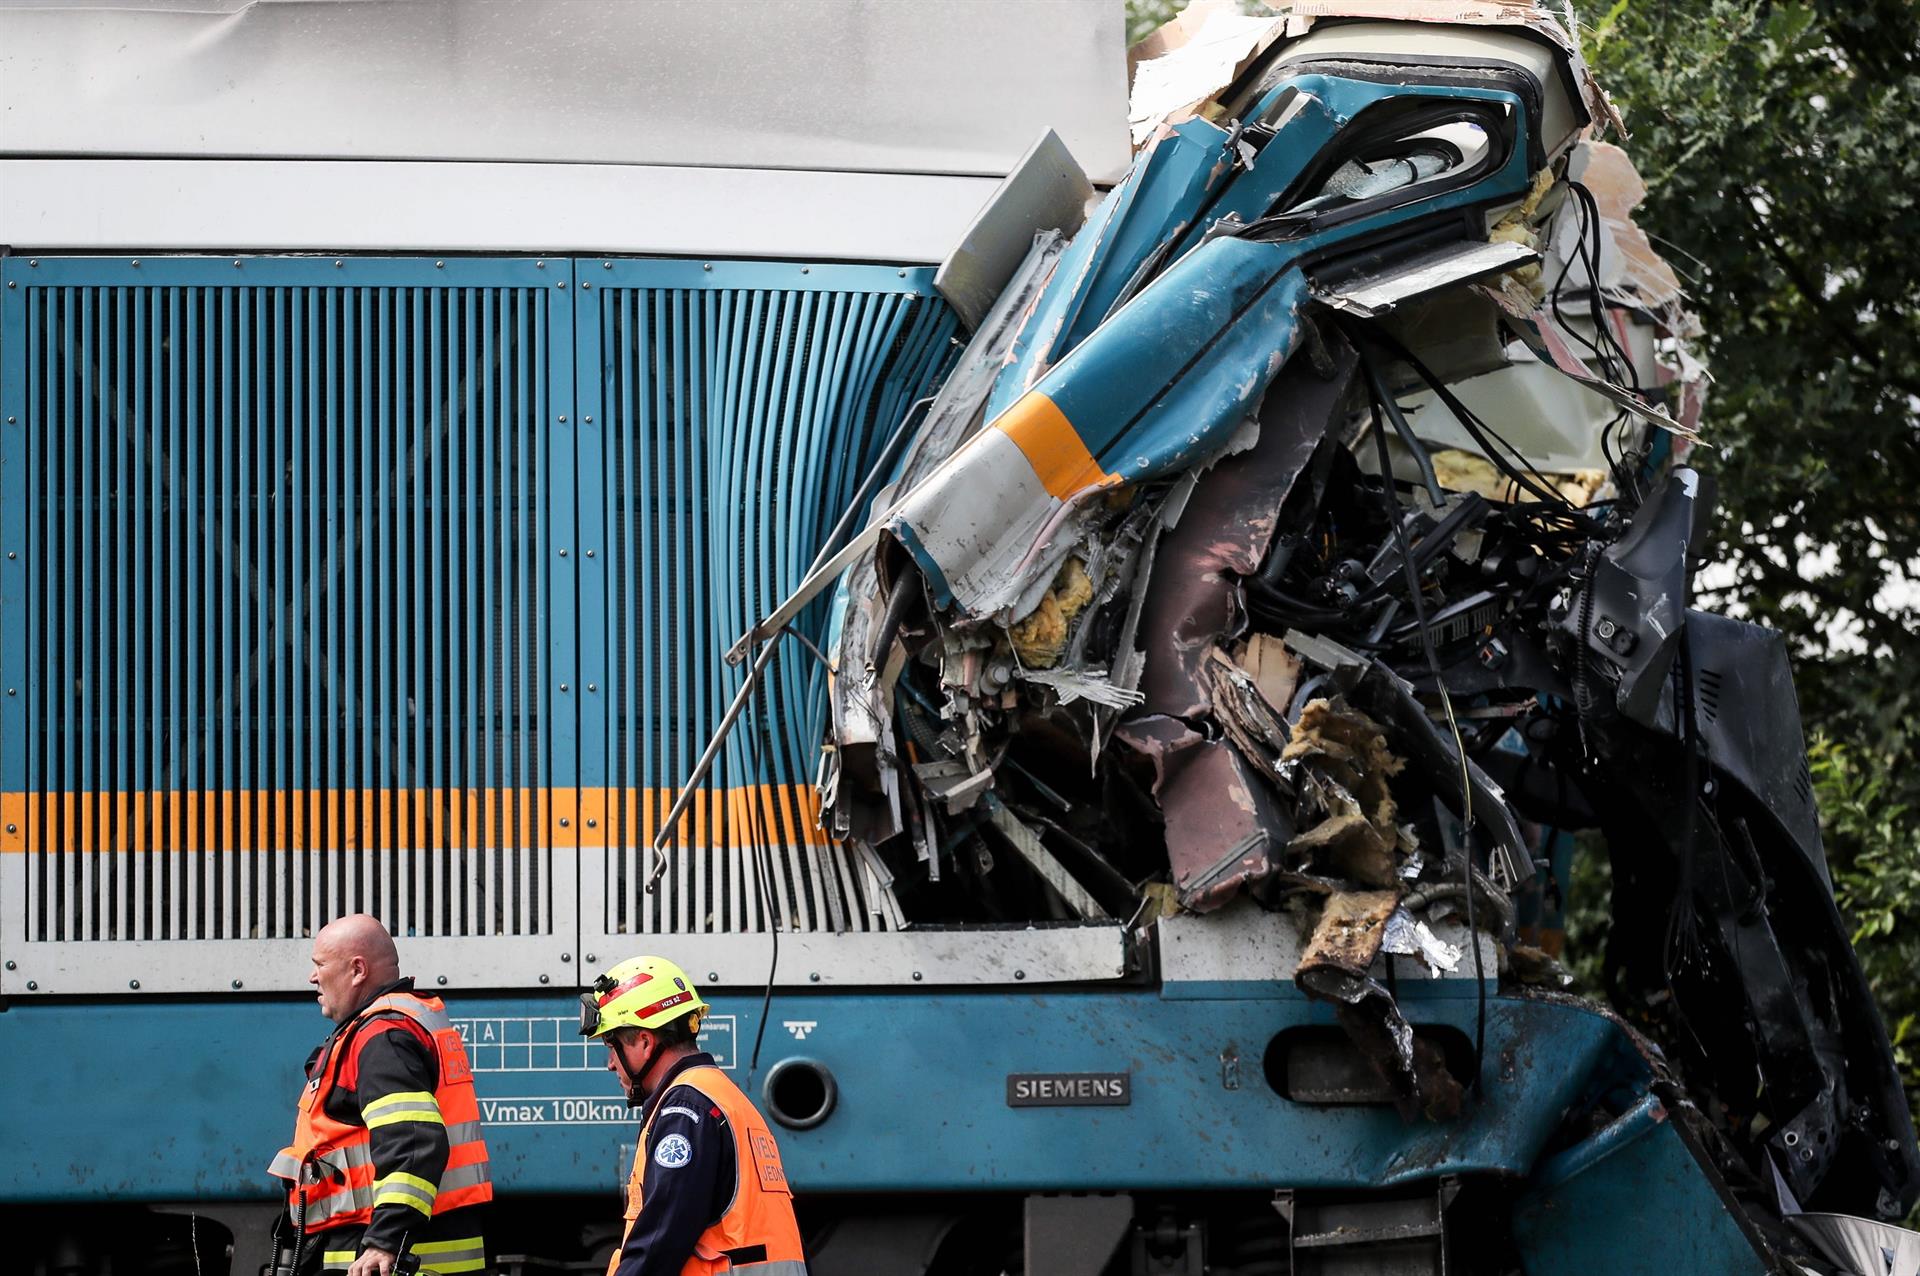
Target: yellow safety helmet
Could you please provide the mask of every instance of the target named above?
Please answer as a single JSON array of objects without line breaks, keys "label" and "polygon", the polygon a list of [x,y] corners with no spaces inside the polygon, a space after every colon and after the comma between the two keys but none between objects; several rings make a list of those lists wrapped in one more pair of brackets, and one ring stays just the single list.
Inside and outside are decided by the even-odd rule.
[{"label": "yellow safety helmet", "polygon": [[674,963],[658,956],[642,955],[620,962],[595,979],[591,991],[581,994],[580,1035],[596,1039],[621,1026],[656,1029],[685,1016],[695,1016],[691,1027],[696,1033],[708,1008],[682,969]]}]

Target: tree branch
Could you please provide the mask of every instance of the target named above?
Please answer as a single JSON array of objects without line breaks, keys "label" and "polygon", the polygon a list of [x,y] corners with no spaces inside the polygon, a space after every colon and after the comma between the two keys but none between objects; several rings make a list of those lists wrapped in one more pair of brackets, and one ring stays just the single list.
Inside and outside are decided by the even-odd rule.
[{"label": "tree branch", "polygon": [[1772,233],[1754,208],[1755,192],[1742,186],[1737,192],[1745,216],[1761,244],[1819,321],[1860,360],[1870,366],[1885,382],[1912,397],[1920,397],[1920,383],[1900,377],[1887,367],[1884,357],[1876,354],[1862,341],[1852,326],[1834,316],[1822,290]]}]

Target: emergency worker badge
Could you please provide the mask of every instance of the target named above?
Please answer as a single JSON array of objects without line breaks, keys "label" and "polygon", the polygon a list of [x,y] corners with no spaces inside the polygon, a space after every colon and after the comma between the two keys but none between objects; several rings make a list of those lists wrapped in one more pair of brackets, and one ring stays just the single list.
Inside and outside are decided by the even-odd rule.
[{"label": "emergency worker badge", "polygon": [[664,1168],[670,1169],[682,1167],[691,1160],[692,1150],[688,1139],[678,1134],[669,1134],[662,1138],[656,1147],[653,1156],[654,1162]]}]

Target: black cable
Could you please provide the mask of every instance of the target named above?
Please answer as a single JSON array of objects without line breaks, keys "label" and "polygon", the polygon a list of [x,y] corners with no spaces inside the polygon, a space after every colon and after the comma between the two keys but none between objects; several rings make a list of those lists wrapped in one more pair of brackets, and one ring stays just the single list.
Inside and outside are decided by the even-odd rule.
[{"label": "black cable", "polygon": [[1586,225],[1590,232],[1590,242],[1582,244],[1593,285],[1589,294],[1589,306],[1598,334],[1611,349],[1618,365],[1617,381],[1637,394],[1641,393],[1642,387],[1637,368],[1630,354],[1606,319],[1606,309],[1599,282],[1599,267],[1603,247],[1601,235],[1602,219],[1596,200],[1588,188],[1575,181],[1572,188],[1586,216]]},{"label": "black cable", "polygon": [[905,612],[912,599],[912,592],[909,588],[914,572],[904,572],[895,582],[880,624],[870,639],[867,660],[870,666],[883,661],[904,620]]},{"label": "black cable", "polygon": [[[1570,182],[1577,220],[1575,253],[1567,258],[1549,294],[1550,309],[1567,334],[1593,356],[1605,378],[1639,395],[1644,393],[1637,366],[1610,324],[1599,279],[1603,244],[1601,236],[1602,219],[1592,193],[1581,183]],[[1587,319],[1594,327],[1595,339],[1590,341],[1567,321],[1560,305],[1567,275],[1576,260],[1585,266],[1588,272]],[[1637,505],[1641,499],[1639,484],[1627,465],[1625,451],[1616,459],[1611,448],[1611,434],[1625,424],[1629,414],[1622,408],[1601,431],[1601,448],[1616,485]]]},{"label": "black cable", "polygon": [[823,668],[831,673],[831,665],[819,646],[810,638],[798,630],[790,622],[781,627],[781,632],[798,640]]},{"label": "black cable", "polygon": [[[1597,262],[1589,257],[1587,250],[1588,222],[1586,205],[1576,195],[1573,205],[1576,217],[1574,252],[1566,258],[1548,294],[1550,310],[1565,332],[1605,368],[1607,357],[1600,348],[1569,324],[1561,308],[1561,296],[1569,273],[1576,263],[1586,264],[1588,271],[1589,294],[1591,315],[1591,298],[1599,288]],[[1570,189],[1582,189],[1579,184],[1570,182]],[[1596,330],[1595,341],[1601,334]]]},{"label": "black cable", "polygon": [[1249,583],[1247,591],[1249,603],[1258,602],[1260,611],[1305,625],[1326,626],[1346,626],[1359,624],[1365,617],[1365,608],[1357,615],[1348,609],[1320,607],[1295,598],[1273,586],[1262,583]]},{"label": "black cable", "polygon": [[[765,833],[760,797],[764,768],[760,720],[750,724],[750,754],[753,766],[753,783],[749,790],[751,797],[750,831],[755,841],[758,885],[771,943],[770,962],[765,982],[761,1010],[747,1076],[750,1083],[756,1073],[769,1016],[779,956],[779,926],[774,915],[774,900],[771,884],[773,865],[771,849]],[[764,678],[754,698],[753,708],[758,711],[767,682]],[[777,658],[777,653],[769,662],[769,671]],[[777,635],[769,640],[777,643]]]},{"label": "black cable", "polygon": [[[1361,342],[1356,347],[1372,391],[1373,405],[1373,428],[1378,433],[1381,429],[1381,415],[1383,410],[1391,421],[1396,433],[1415,461],[1432,503],[1436,509],[1445,507],[1446,499],[1440,488],[1431,456],[1415,434],[1394,400],[1376,360],[1372,356],[1366,343]],[[1391,482],[1391,473],[1382,476]]]},{"label": "black cable", "polygon": [[[1551,290],[1549,299],[1554,317],[1561,322],[1567,334],[1589,352],[1600,365],[1602,374],[1614,383],[1630,387],[1637,393],[1641,389],[1636,367],[1606,320],[1604,298],[1601,291],[1600,264],[1603,248],[1601,236],[1601,216],[1592,193],[1579,182],[1570,182],[1577,222],[1574,255],[1567,259]],[[1592,341],[1567,324],[1559,303],[1567,275],[1576,261],[1586,266],[1588,282],[1586,293],[1587,317],[1596,330]]]},{"label": "black cable", "polygon": [[1481,447],[1483,454],[1513,482],[1555,512],[1590,526],[1593,520],[1586,519],[1538,474],[1518,449],[1469,409],[1425,363],[1383,329],[1375,326],[1369,334],[1387,347],[1388,353],[1409,364]]},{"label": "black cable", "polygon": [[1400,506],[1395,491],[1384,433],[1375,429],[1375,442],[1381,468],[1382,494],[1406,572],[1421,643],[1431,675],[1444,706],[1461,767],[1462,801],[1463,887],[1469,943],[1473,956],[1476,995],[1475,1064],[1469,1087],[1478,1090],[1484,1058],[1486,1011],[1484,964],[1476,922],[1474,897],[1472,793],[1466,749],[1441,672],[1421,594],[1421,585],[1400,516]]},{"label": "black cable", "polygon": [[299,1276],[301,1263],[304,1256],[306,1235],[304,1223],[308,1198],[307,1170],[315,1158],[315,1152],[309,1151],[302,1161],[297,1172],[296,1183],[297,1188],[294,1223],[295,1234],[291,1272],[291,1276]]}]

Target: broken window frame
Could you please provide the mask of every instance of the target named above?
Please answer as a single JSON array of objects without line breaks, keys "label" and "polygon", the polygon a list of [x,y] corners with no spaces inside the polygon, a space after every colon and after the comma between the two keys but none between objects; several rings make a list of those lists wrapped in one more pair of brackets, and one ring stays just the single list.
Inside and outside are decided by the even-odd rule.
[{"label": "broken window frame", "polygon": [[[1290,183],[1255,225],[1269,228],[1263,238],[1285,239],[1335,228],[1376,214],[1410,206],[1471,187],[1507,166],[1516,149],[1516,134],[1524,130],[1523,105],[1492,97],[1422,93],[1387,99],[1365,109]],[[1408,143],[1433,130],[1455,123],[1473,124],[1485,133],[1488,145],[1471,163],[1374,195],[1316,208],[1304,206],[1319,197],[1332,177],[1348,162],[1389,158],[1389,148]]]}]

